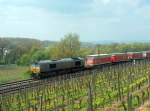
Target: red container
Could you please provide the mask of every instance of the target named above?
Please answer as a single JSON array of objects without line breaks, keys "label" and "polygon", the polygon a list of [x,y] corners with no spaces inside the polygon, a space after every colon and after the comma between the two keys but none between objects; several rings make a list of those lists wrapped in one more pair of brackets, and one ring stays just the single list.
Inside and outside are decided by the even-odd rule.
[{"label": "red container", "polygon": [[143,51],[143,58],[150,58],[150,51]]},{"label": "red container", "polygon": [[88,55],[85,60],[85,67],[90,68],[88,67],[93,67],[99,65],[109,63],[111,63],[111,55],[107,54],[98,54],[94,55]]},{"label": "red container", "polygon": [[111,56],[111,62],[114,63],[115,62],[128,61],[128,57],[127,54],[123,53],[113,53]]},{"label": "red container", "polygon": [[128,52],[127,55],[128,55],[128,59],[132,59],[130,60],[135,59],[143,59],[144,57],[143,58],[143,53],[141,52]]}]

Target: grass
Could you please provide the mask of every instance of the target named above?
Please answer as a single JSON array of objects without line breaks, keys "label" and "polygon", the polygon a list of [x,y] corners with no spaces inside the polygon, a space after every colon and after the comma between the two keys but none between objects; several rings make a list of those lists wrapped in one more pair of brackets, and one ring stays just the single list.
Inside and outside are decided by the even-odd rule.
[{"label": "grass", "polygon": [[10,65],[2,65],[4,66],[0,66],[0,84],[8,82],[13,82],[14,81],[26,79],[30,78],[29,71],[29,67],[22,66]]}]

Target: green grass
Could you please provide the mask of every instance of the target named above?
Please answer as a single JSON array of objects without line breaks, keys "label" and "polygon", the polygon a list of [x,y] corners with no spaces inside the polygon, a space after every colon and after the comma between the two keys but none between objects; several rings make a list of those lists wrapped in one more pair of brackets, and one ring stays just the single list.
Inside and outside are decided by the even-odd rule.
[{"label": "green grass", "polygon": [[0,66],[0,84],[8,82],[13,82],[14,81],[26,79],[30,78],[29,71],[29,67],[21,66],[11,65],[8,65],[4,66]]}]

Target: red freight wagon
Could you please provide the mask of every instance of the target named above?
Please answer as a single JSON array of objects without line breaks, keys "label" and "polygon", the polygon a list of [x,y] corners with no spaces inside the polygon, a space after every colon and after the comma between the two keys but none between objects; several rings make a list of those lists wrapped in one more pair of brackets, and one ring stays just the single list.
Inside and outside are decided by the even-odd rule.
[{"label": "red freight wagon", "polygon": [[150,58],[150,51],[143,51],[143,57],[146,58]]},{"label": "red freight wagon", "polygon": [[95,55],[88,55],[85,60],[85,67],[87,67],[87,68],[99,65],[109,63],[111,63],[111,55],[107,54],[97,54]]},{"label": "red freight wagon", "polygon": [[128,55],[128,59],[142,59],[143,57],[143,53],[141,52],[128,52],[127,55]]},{"label": "red freight wagon", "polygon": [[128,61],[128,57],[126,53],[112,53],[111,56],[111,62],[114,63],[115,62]]}]

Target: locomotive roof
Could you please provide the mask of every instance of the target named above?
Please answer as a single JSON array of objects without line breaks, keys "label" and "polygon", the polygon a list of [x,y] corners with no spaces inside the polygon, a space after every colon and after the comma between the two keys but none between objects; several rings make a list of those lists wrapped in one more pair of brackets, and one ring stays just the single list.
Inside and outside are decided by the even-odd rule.
[{"label": "locomotive roof", "polygon": [[44,63],[51,62],[53,60],[40,60],[39,63]]},{"label": "locomotive roof", "polygon": [[84,59],[79,57],[77,58],[66,58],[55,60],[42,60],[38,62],[40,63],[51,63],[64,62],[76,60],[82,60]]}]

